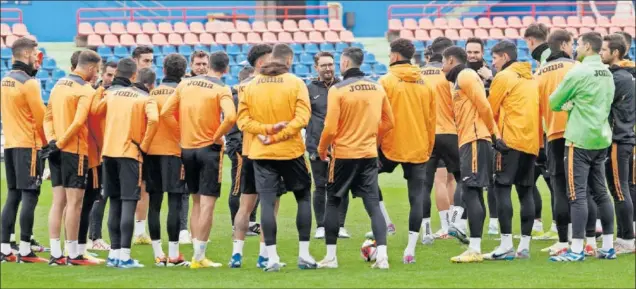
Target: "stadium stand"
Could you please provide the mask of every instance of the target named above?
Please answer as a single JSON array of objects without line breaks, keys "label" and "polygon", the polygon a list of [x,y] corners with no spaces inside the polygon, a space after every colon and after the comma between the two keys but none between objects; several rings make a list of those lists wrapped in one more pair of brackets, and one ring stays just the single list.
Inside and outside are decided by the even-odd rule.
[{"label": "stadium stand", "polygon": [[[125,24],[122,17],[97,17],[85,16],[101,8],[84,8],[78,10],[77,27],[78,31],[76,43],[95,50],[104,58],[114,60],[126,56],[136,45],[149,45],[154,47],[155,65],[160,66],[164,56],[177,51],[187,57],[195,50],[210,52],[225,50],[230,56],[230,75],[224,80],[231,84],[238,78],[238,73],[251,45],[262,43],[286,43],[292,45],[296,55],[292,69],[294,73],[308,81],[317,75],[313,67],[313,55],[320,51],[329,51],[339,56],[343,49],[352,45],[364,48],[361,43],[356,42],[352,32],[344,28],[339,17],[331,18],[327,14],[318,16],[314,15],[293,15],[288,17],[287,13],[277,16],[277,20],[264,21],[255,16],[238,15],[236,9],[255,9],[255,7],[172,7],[159,9],[171,11],[172,15],[182,12],[182,16],[162,17],[137,17],[134,12],[157,9],[155,8],[129,8],[107,9],[112,13],[120,12],[130,16]],[[386,68],[376,64],[375,55],[366,52],[369,67],[366,71],[371,77],[376,79],[386,72]],[[212,21],[200,22],[201,16],[190,16],[188,12],[194,9],[199,10],[203,9],[217,13],[224,12],[227,16],[217,16]],[[300,6],[295,9],[328,9],[328,6]],[[273,7],[268,9],[278,9],[293,10],[293,7]],[[341,73],[336,69],[336,75]]]}]

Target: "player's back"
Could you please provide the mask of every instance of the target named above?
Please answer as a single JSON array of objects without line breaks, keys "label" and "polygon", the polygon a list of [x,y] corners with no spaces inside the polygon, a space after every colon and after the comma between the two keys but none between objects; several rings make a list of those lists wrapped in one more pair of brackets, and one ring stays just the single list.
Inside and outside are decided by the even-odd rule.
[{"label": "player's back", "polygon": [[91,104],[91,111],[88,115],[87,121],[88,129],[88,162],[89,168],[93,168],[101,164],[102,159],[101,155],[104,142],[105,116],[93,113],[92,108],[93,106],[97,106],[103,98],[106,89],[102,86],[98,86],[95,90]]},{"label": "player's back", "polygon": [[[458,75],[453,88],[453,97],[455,121],[458,131],[459,145],[460,147],[465,144],[476,140],[481,139],[490,141],[490,134],[485,122],[480,116],[479,109],[485,109],[490,110],[486,97],[483,82],[477,73],[469,68],[464,68]],[[482,99],[483,103],[478,100]]]},{"label": "player's back", "polygon": [[576,64],[576,61],[570,58],[561,57],[556,59],[550,59],[537,70],[536,74],[538,85],[540,113],[546,127],[548,141],[560,138],[563,138],[567,121],[567,112],[563,111],[559,111],[559,112],[551,110],[549,104],[549,98],[563,80],[568,71]]},{"label": "player's back", "polygon": [[[249,133],[240,131],[237,124],[235,124],[228,134],[226,138],[226,143],[229,153],[231,149],[235,151],[241,148],[241,154],[245,156],[249,155],[249,148],[253,139],[253,135]],[[242,81],[242,82],[235,87],[236,91],[236,95],[233,94],[233,101],[237,109],[239,101],[243,94],[247,85],[255,76],[250,76]]]},{"label": "player's back", "polygon": [[442,64],[438,62],[432,62],[421,69],[422,77],[427,84],[432,88],[435,95],[436,105],[436,134],[457,134],[457,129],[454,122],[453,115],[453,105],[451,92],[452,88],[452,84],[447,80],[444,73],[441,68]]},{"label": "player's back", "polygon": [[[179,141],[179,133],[169,128],[165,121],[160,120],[159,123],[157,132],[151,143],[148,153],[150,155],[170,155],[179,156],[181,152]],[[157,104],[158,110],[160,111],[168,99],[174,92],[178,84],[175,82],[163,82],[162,84],[155,88],[150,92],[150,96]]]},{"label": "player's back", "polygon": [[95,92],[90,83],[86,81],[76,74],[71,74],[58,80],[51,92],[47,110],[47,119],[51,118],[51,122],[44,120],[49,124],[45,126],[45,131],[49,140],[53,138],[57,140],[57,145],[61,151],[82,155],[88,155],[88,123],[85,121],[79,124],[79,128],[76,134],[68,139],[61,139],[72,124],[78,112],[88,114],[93,96]]},{"label": "player's back", "polygon": [[231,88],[227,86],[218,78],[205,75],[201,75],[185,79],[177,87],[176,92],[180,97],[178,113],[181,136],[181,147],[187,149],[204,147],[212,144],[216,133],[221,124],[221,114],[222,112],[221,101],[224,97],[231,101]]},{"label": "player's back", "polygon": [[5,141],[4,148],[40,148],[45,140],[43,134],[42,125],[45,108],[41,98],[39,81],[27,75],[24,71],[12,70],[1,80],[0,97],[2,128],[4,132]]}]

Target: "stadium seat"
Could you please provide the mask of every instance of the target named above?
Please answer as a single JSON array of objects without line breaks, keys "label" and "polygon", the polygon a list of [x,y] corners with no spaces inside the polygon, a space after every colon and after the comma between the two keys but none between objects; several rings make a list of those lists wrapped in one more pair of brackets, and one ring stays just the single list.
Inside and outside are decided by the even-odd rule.
[{"label": "stadium seat", "polygon": [[444,36],[444,33],[439,29],[432,29],[430,32],[430,38],[433,39],[437,38],[438,37]]},{"label": "stadium seat", "polygon": [[499,17],[494,17],[492,20],[492,24],[493,28],[497,28],[504,29],[508,27],[508,25],[506,22],[505,18],[498,16]]},{"label": "stadium seat", "polygon": [[[373,72],[370,64],[366,63],[364,63],[360,66],[360,70],[367,75],[371,75]],[[366,57],[365,60],[366,62]]]},{"label": "stadium seat", "polygon": [[368,53],[364,55],[364,63],[373,64],[375,64],[377,62],[374,54],[372,53]]},{"label": "stadium seat", "polygon": [[520,18],[516,16],[510,16],[507,20],[507,27],[518,29],[523,27],[523,25]]},{"label": "stadium seat", "polygon": [[317,45],[318,44],[313,43],[309,43],[305,45],[305,52],[309,53],[309,54],[313,55],[319,52],[320,50]]},{"label": "stadium seat", "polygon": [[345,30],[345,29],[342,24],[341,20],[333,19],[332,18],[329,22],[329,26],[330,30],[338,32]]},{"label": "stadium seat", "polygon": [[337,53],[342,53],[342,52],[345,48],[350,47],[345,43],[339,42],[338,44],[337,42],[335,48]]},{"label": "stadium seat", "polygon": [[184,56],[184,57],[189,58],[192,53],[192,47],[189,45],[179,45],[177,51]]},{"label": "stadium seat", "polygon": [[225,33],[217,33],[215,36],[216,43],[223,45],[227,45],[231,43],[230,37]]},{"label": "stadium seat", "polygon": [[199,43],[206,45],[210,45],[214,43],[215,43],[214,39],[212,35],[208,33],[203,33],[199,35]]},{"label": "stadium seat", "polygon": [[422,41],[413,41],[413,45],[414,45],[416,51],[423,51],[425,49],[425,45],[424,44]]},{"label": "stadium seat", "polygon": [[121,45],[120,44],[117,35],[111,34],[106,34],[108,35],[104,35],[104,40],[103,38],[104,45],[112,47]]},{"label": "stadium seat", "polygon": [[5,48],[7,47],[0,49],[0,59],[7,61],[11,59],[12,57],[12,52],[10,48]]},{"label": "stadium seat", "polygon": [[298,28],[297,23],[295,20],[287,19],[283,21],[283,29],[288,32],[295,32],[299,31]]},{"label": "stadium seat", "polygon": [[624,28],[624,32],[628,33],[629,34],[633,37],[636,37],[636,31],[635,27],[631,26],[633,27],[626,27]]},{"label": "stadium seat", "polygon": [[[267,44],[274,44],[278,42],[276,35],[272,32],[265,32],[264,34],[263,32],[263,37],[262,41]],[[282,31],[281,33],[283,33]]]},{"label": "stadium seat", "polygon": [[298,23],[298,26],[300,31],[309,32],[314,31],[313,25],[312,24],[309,20],[305,19],[301,19]]},{"label": "stadium seat", "polygon": [[159,33],[165,34],[169,34],[174,33],[174,31],[172,25],[168,22],[160,22],[157,28]]},{"label": "stadium seat", "polygon": [[453,29],[462,29],[463,27],[462,21],[460,19],[456,18],[451,18],[449,19],[448,20],[448,28]]},{"label": "stadium seat", "polygon": [[6,38],[5,43],[6,47],[12,47],[13,42],[18,39],[18,37],[14,35],[10,35],[6,36]]},{"label": "stadium seat", "polygon": [[428,30],[433,28],[433,22],[428,18],[420,18],[418,22],[418,25],[419,29]]},{"label": "stadium seat", "polygon": [[[95,34],[93,28],[90,23],[83,22],[78,24],[78,35],[83,36],[85,36]],[[2,23],[2,36],[10,35],[12,34],[10,30],[9,29],[8,34],[5,34],[5,25],[8,29],[8,25],[4,23]]]},{"label": "stadium seat", "polygon": [[24,37],[32,40],[37,42],[37,37],[35,35],[29,34],[30,35],[25,35]]},{"label": "stadium seat", "polygon": [[399,37],[402,38],[412,41],[415,39],[413,33],[413,32],[414,31],[403,29],[399,31]]},{"label": "stadium seat", "polygon": [[547,16],[540,16],[537,18],[537,22],[545,24],[548,28],[552,27],[552,23],[550,18]]},{"label": "stadium seat", "polygon": [[152,44],[154,45],[161,46],[168,45],[168,43],[165,35],[157,33],[158,34],[153,34],[151,40],[152,38]]},{"label": "stadium seat", "polygon": [[495,45],[501,40],[497,39],[488,39],[484,42],[486,43],[486,48],[489,49]]},{"label": "stadium seat", "polygon": [[520,38],[520,36],[517,30],[518,29],[510,28],[506,28],[504,32],[505,37],[511,39],[516,39]]},{"label": "stadium seat", "polygon": [[237,32],[235,26],[233,22],[227,21],[223,21],[221,22],[223,30],[223,31],[227,33],[232,33]]},{"label": "stadium seat", "polygon": [[157,27],[155,23],[153,22],[146,22],[142,24],[142,29],[143,33],[151,35],[151,34],[155,34],[158,33]]},{"label": "stadium seat", "polygon": [[326,31],[324,37],[325,35],[325,41],[329,42],[330,43],[336,43],[340,42],[340,40],[337,32],[333,31]]},{"label": "stadium seat", "polygon": [[309,70],[307,66],[302,64],[298,64],[300,65],[294,65],[294,66],[293,70],[296,75],[302,78],[304,78],[309,74]]},{"label": "stadium seat", "polygon": [[211,52],[209,46],[201,44],[197,44],[193,46],[193,51],[203,51],[207,53]]},{"label": "stadium seat", "polygon": [[488,29],[493,28],[492,22],[491,22],[490,18],[482,17],[480,17],[477,21],[478,27],[485,29]]},{"label": "stadium seat", "polygon": [[140,23],[136,22],[128,22],[126,25],[126,29],[128,33],[129,34],[134,35],[141,34],[143,33]]},{"label": "stadium seat", "polygon": [[238,76],[239,73],[242,68],[240,67],[242,66],[235,65],[230,67],[230,75],[234,76]]},{"label": "stadium seat", "polygon": [[241,50],[242,54],[243,54],[247,55],[252,46],[251,44],[244,44],[241,46]]},{"label": "stadium seat", "polygon": [[112,22],[110,25],[110,30],[112,34],[118,35],[122,35],[127,33],[126,28],[122,22]]},{"label": "stadium seat", "polygon": [[345,30],[340,32],[340,40],[343,42],[349,43],[354,42],[354,37],[352,32],[347,30]]},{"label": "stadium seat", "polygon": [[218,51],[222,51],[224,50],[222,46],[214,43],[210,45],[210,52],[212,53]]},{"label": "stadium seat", "polygon": [[290,43],[290,48],[293,50],[294,54],[300,54],[304,52],[304,49],[302,45],[297,43],[292,43],[291,45]]},{"label": "stadium seat", "polygon": [[[612,34],[619,32],[621,32],[622,31],[620,27],[609,27],[609,33]],[[604,26],[603,28],[605,28]]]},{"label": "stadium seat", "polygon": [[229,86],[234,86],[238,84],[239,84],[238,78],[230,76],[229,76],[225,78],[225,84]]},{"label": "stadium seat", "polygon": [[268,21],[267,26],[268,31],[276,33],[282,32],[284,31],[279,21],[274,20],[272,21]]},{"label": "stadium seat", "polygon": [[468,29],[460,29],[459,34],[461,39],[466,39],[474,36],[472,30]]},{"label": "stadium seat", "polygon": [[330,43],[321,43],[320,46],[320,51],[323,51],[333,53],[335,52],[335,47]]},{"label": "stadium seat", "polygon": [[102,59],[105,59],[113,55],[111,48],[104,46],[99,46],[96,51]]},{"label": "stadium seat", "polygon": [[182,22],[176,22],[173,27],[174,33],[182,34],[189,33],[188,25],[186,23]]},{"label": "stadium seat", "polygon": [[235,44],[246,44],[247,42],[245,38],[245,34],[237,32],[235,32],[231,34],[231,42]]},{"label": "stadium seat", "polygon": [[[596,19],[596,25],[603,27],[610,27],[612,26],[610,21],[609,18],[605,17],[606,16],[602,16]],[[587,25],[587,22],[590,20],[585,20],[589,18],[587,17],[594,19],[590,16],[584,16],[582,20],[583,26],[589,27],[595,25]]]},{"label": "stadium seat", "polygon": [[457,31],[458,30],[452,29],[446,29],[444,32],[445,36],[450,39],[452,40],[456,40],[460,39],[459,35]]},{"label": "stadium seat", "polygon": [[320,43],[325,42],[325,41],[321,32],[317,31],[312,31],[310,32],[309,33],[309,40],[314,43]]},{"label": "stadium seat", "polygon": [[236,27],[236,31],[240,33],[247,33],[252,31],[252,29],[250,23],[246,21],[242,20],[237,20],[235,23]]},{"label": "stadium seat", "polygon": [[[94,34],[92,35],[88,35],[87,40],[87,46],[90,47],[96,47],[104,45],[104,44],[102,41],[102,40],[101,36]],[[10,36],[7,36],[7,40],[8,38]],[[7,46],[8,44],[8,39],[7,41]]]},{"label": "stadium seat", "polygon": [[491,28],[489,34],[490,38],[495,39],[496,39],[500,40],[505,38],[503,33],[501,29],[497,28]]},{"label": "stadium seat", "polygon": [[522,39],[518,39],[520,40],[517,40],[516,44],[517,44],[518,49],[528,50],[528,47],[526,41]]},{"label": "stadium seat", "polygon": [[189,32],[188,32],[183,35],[183,43],[187,45],[195,45],[199,43],[200,43],[197,35]]},{"label": "stadium seat", "polygon": [[38,72],[36,74],[35,78],[41,81],[45,81],[49,79],[50,77],[50,73],[45,70],[38,70]]},{"label": "stadium seat", "polygon": [[468,17],[463,19],[463,28],[468,29],[474,29],[478,28],[477,21],[473,18]]},{"label": "stadium seat", "polygon": [[114,47],[114,51],[113,55],[117,57],[123,58],[131,56],[130,55],[130,53],[127,47],[123,46],[116,46],[118,47]]},{"label": "stadium seat", "polygon": [[340,63],[341,55],[340,53],[336,54],[334,56],[334,61],[336,64]]},{"label": "stadium seat", "polygon": [[425,41],[430,40],[430,37],[427,31],[426,30],[418,29],[419,30],[415,30],[414,40]]},{"label": "stadium seat", "polygon": [[314,24],[314,29],[317,31],[324,32],[329,30],[329,27],[327,23],[324,19],[316,19],[313,24]]},{"label": "stadium seat", "polygon": [[164,73],[162,69],[157,69],[156,71],[155,69],[156,79],[158,79],[159,80],[164,78]]},{"label": "stadium seat", "polygon": [[247,37],[246,42],[249,43],[254,44],[258,44],[262,42],[261,37],[260,39],[260,34],[255,32],[249,32],[248,34],[247,32]]},{"label": "stadium seat", "polygon": [[307,53],[303,53],[301,54],[300,55],[300,63],[304,64],[305,65],[313,65],[313,57],[311,54]]},{"label": "stadium seat", "polygon": [[374,68],[375,74],[379,75],[383,75],[387,73],[388,71],[386,65],[379,63],[375,65],[374,64]]},{"label": "stadium seat", "polygon": [[459,39],[455,41],[456,44],[454,45],[461,47],[465,47],[466,45],[466,40],[462,39]]},{"label": "stadium seat", "polygon": [[230,55],[234,56],[240,54],[241,52],[241,48],[239,45],[232,43],[233,44],[228,44],[225,49],[227,54]]},{"label": "stadium seat", "polygon": [[577,28],[583,26],[581,20],[582,19],[578,16],[568,16],[566,20],[567,26],[568,27],[572,27]]},{"label": "stadium seat", "polygon": [[252,31],[259,33],[262,33],[268,31],[267,26],[264,21],[255,20],[252,24]]},{"label": "stadium seat", "polygon": [[44,104],[47,105],[50,97],[50,92],[44,91],[40,94],[42,95],[42,99]]},{"label": "stadium seat", "polygon": [[119,40],[120,45],[125,46],[133,46],[136,44],[133,36],[129,34],[124,34],[120,36],[120,42]]},{"label": "stadium seat", "polygon": [[433,22],[433,26],[427,29],[431,29],[433,27],[437,29],[444,29],[448,28],[448,24],[446,19],[444,18],[435,18],[435,20]]},{"label": "stadium seat", "polygon": [[[155,57],[162,56],[163,54],[161,47],[157,46],[154,46],[152,47],[153,51],[153,56]],[[130,49],[133,50],[135,49]]]},{"label": "stadium seat", "polygon": [[28,36],[29,34],[28,30],[25,24],[21,23],[14,23],[11,30],[13,35],[20,37],[23,36]]},{"label": "stadium seat", "polygon": [[204,33],[206,31],[205,28],[201,22],[191,22],[189,25],[189,29],[191,33],[200,34]]},{"label": "stadium seat", "polygon": [[[11,29],[9,25],[5,23],[0,23],[0,36],[3,36],[12,35]],[[80,27],[81,25],[83,23],[80,23]],[[90,27],[90,24],[89,25]],[[92,28],[91,29],[92,31]]]},{"label": "stadium seat", "polygon": [[167,45],[162,47],[162,54],[164,55],[168,55],[174,53],[178,52],[177,51],[175,47],[176,46],[169,45]]},{"label": "stadium seat", "polygon": [[137,34],[136,39],[136,44],[139,45],[151,46],[152,44],[152,42],[150,38],[147,34]]},{"label": "stadium seat", "polygon": [[281,43],[292,43],[294,42],[294,38],[292,36],[289,32],[284,31],[279,33],[278,34],[278,41]]},{"label": "stadium seat", "polygon": [[65,77],[66,75],[65,71],[60,69],[55,69],[52,74],[53,80],[56,81],[60,79],[61,78]]},{"label": "stadium seat", "polygon": [[247,61],[247,58],[245,54],[238,54],[235,59],[237,64],[241,65],[242,62]]},{"label": "stadium seat", "polygon": [[582,34],[593,31],[592,28],[586,27],[581,27],[579,30],[579,34]]},{"label": "stadium seat", "polygon": [[309,43],[309,39],[308,41],[307,36],[305,33],[306,32],[298,31],[293,33],[293,41],[297,43],[303,43],[301,44]]},{"label": "stadium seat", "polygon": [[117,63],[118,62],[120,58],[119,58],[115,56],[111,56],[113,57],[109,57],[106,61],[107,62],[113,62]]},{"label": "stadium seat", "polygon": [[551,18],[552,23],[552,27],[563,28],[567,27],[568,25],[565,18],[562,16],[555,16]]},{"label": "stadium seat", "polygon": [[403,29],[414,30],[418,29],[418,24],[416,20],[412,18],[407,18],[403,20],[403,24],[402,25]]},{"label": "stadium seat", "polygon": [[525,27],[529,26],[531,24],[536,22],[536,20],[531,16],[524,16],[522,19],[522,26]]},{"label": "stadium seat", "polygon": [[488,32],[484,29],[479,28],[474,30],[474,36],[480,38],[485,39],[489,37]]},{"label": "stadium seat", "polygon": [[[104,22],[96,22],[94,26],[94,32],[99,35],[104,35],[111,34],[110,29],[108,24]],[[15,28],[14,30],[14,34],[16,34],[15,32]]]},{"label": "stadium seat", "polygon": [[363,50],[365,49],[363,44],[360,42],[353,42],[352,44],[351,42],[351,47],[355,47],[359,48]]},{"label": "stadium seat", "polygon": [[221,21],[210,21],[205,24],[205,31],[212,34],[224,32],[223,25]]},{"label": "stadium seat", "polygon": [[50,92],[53,88],[55,86],[55,82],[51,79],[49,79],[45,81],[44,85],[44,89],[46,92]]},{"label": "stadium seat", "polygon": [[599,33],[603,36],[607,35],[608,33],[607,28],[603,27],[596,27],[592,30]]}]

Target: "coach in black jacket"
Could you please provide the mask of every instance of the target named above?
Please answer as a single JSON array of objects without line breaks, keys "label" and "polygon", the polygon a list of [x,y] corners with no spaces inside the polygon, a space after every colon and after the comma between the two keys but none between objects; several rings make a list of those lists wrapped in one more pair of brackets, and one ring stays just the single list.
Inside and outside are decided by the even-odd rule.
[{"label": "coach in black jacket", "polygon": [[[324,238],[325,234],[323,223],[326,206],[326,190],[328,175],[328,162],[321,161],[317,154],[317,149],[324,126],[324,123],[327,110],[327,101],[328,91],[331,86],[339,81],[334,74],[334,57],[331,53],[325,52],[319,52],[314,57],[314,61],[315,69],[318,71],[319,77],[308,84],[308,90],[311,103],[312,114],[306,129],[306,147],[310,157],[312,173],[315,184],[315,189],[313,199],[313,204],[317,226],[315,238],[320,239]],[[340,225],[339,238],[350,238],[344,226],[349,201],[348,194],[342,201],[340,209]]]}]

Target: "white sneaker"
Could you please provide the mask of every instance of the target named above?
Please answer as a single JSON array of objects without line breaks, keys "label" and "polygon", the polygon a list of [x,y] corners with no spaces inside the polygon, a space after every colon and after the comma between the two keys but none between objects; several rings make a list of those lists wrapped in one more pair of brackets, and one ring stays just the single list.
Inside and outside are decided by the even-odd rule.
[{"label": "white sneaker", "polygon": [[634,242],[628,242],[623,240],[621,241],[617,240],[614,245],[615,250],[617,255],[622,254],[632,254],[636,253]]},{"label": "white sneaker", "polygon": [[187,230],[181,230],[179,234],[179,243],[182,244],[192,244],[192,240],[190,234]]},{"label": "white sneaker", "polygon": [[497,224],[495,223],[490,223],[488,227],[488,234],[491,235],[499,235],[499,228]]},{"label": "white sneaker", "polygon": [[339,229],[338,238],[349,238],[351,237],[346,229],[347,228],[341,227]]},{"label": "white sneaker", "polygon": [[423,234],[421,239],[421,243],[424,245],[432,245],[434,243],[434,239],[435,239],[434,235],[428,234]]},{"label": "white sneaker", "polygon": [[338,268],[338,264],[337,257],[336,257],[332,259],[324,259],[319,262],[318,261],[317,267],[320,268],[334,269]]},{"label": "white sneaker", "polygon": [[89,244],[87,244],[87,248],[90,250],[109,251],[111,248],[109,244],[107,243],[102,239],[96,239],[98,240],[93,241]]},{"label": "white sneaker", "polygon": [[374,269],[389,269],[389,267],[388,258],[377,259],[376,261],[372,266],[371,268]]},{"label": "white sneaker", "polygon": [[324,239],[325,237],[325,231],[324,227],[318,227],[316,230],[316,232],[314,238],[317,239]]}]

